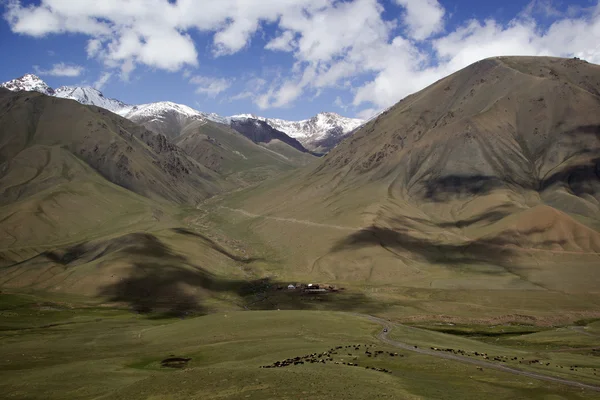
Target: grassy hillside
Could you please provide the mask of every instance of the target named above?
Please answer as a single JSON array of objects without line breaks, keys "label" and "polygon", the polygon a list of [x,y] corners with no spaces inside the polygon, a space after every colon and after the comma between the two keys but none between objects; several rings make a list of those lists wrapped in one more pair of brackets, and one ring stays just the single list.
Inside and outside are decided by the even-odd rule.
[{"label": "grassy hillside", "polygon": [[[283,311],[257,312],[230,312],[183,320],[173,319],[149,319],[121,311],[95,308],[73,309],[65,299],[59,302],[20,296],[4,296],[0,304],[4,315],[1,326],[0,390],[12,398],[76,399],[106,397],[117,399],[181,399],[186,398],[263,399],[308,397],[317,399],[426,398],[473,398],[492,397],[502,399],[541,398],[598,398],[593,392],[527,378],[402,350],[380,343],[372,336],[381,329],[364,319],[342,313]],[[264,369],[259,367],[289,358],[322,352],[348,344],[324,363],[308,363],[281,368]],[[456,340],[450,335],[437,334],[437,338],[423,331],[419,342],[443,343],[448,346],[465,346],[464,341]],[[516,351],[471,341],[475,349],[511,355]],[[174,357],[187,359],[180,368],[166,367],[162,361]],[[378,357],[366,357],[365,348],[386,353]],[[567,377],[588,373],[566,371]],[[527,351],[519,349],[518,354],[529,357]],[[392,373],[379,372],[370,368],[386,369]],[[343,365],[356,362],[358,367]],[[391,358],[389,352],[399,355]]]},{"label": "grassy hillside", "polygon": [[215,219],[231,226],[231,233],[251,231],[255,241],[266,243],[280,258],[281,274],[291,279],[344,283],[377,299],[395,304],[393,312],[409,316],[423,313],[471,316],[522,314],[553,318],[547,302],[561,310],[561,317],[598,312],[600,279],[598,273],[600,245],[600,180],[598,175],[600,110],[600,67],[583,61],[552,58],[502,57],[481,61],[408,97],[359,130],[313,166],[289,176],[228,197],[225,202],[215,203]]},{"label": "grassy hillside", "polygon": [[[289,398],[342,399],[401,398],[597,398],[597,391],[541,380],[525,373],[599,386],[598,340],[600,311],[600,188],[598,161],[600,154],[600,67],[576,60],[544,58],[497,58],[479,62],[405,99],[318,160],[275,140],[261,146],[222,125],[199,120],[186,126],[176,143],[105,111],[33,93],[0,93],[0,183],[0,392],[12,398],[79,399]],[[289,283],[333,285],[337,290],[322,293],[287,290]],[[260,368],[307,354],[314,362],[274,368]],[[394,330],[385,338],[377,321]],[[381,352],[377,357],[365,351],[365,346]]]},{"label": "grassy hillside", "polygon": [[[8,196],[14,199],[19,197],[17,188],[25,184],[22,172],[12,172],[12,168],[33,170],[25,164],[30,158],[19,154],[37,146],[58,147],[78,158],[82,160],[109,181],[151,199],[188,204],[194,204],[229,187],[217,174],[196,162],[162,136],[151,132],[127,120],[100,108],[82,105],[74,101],[54,98],[37,93],[25,92],[15,93],[3,89],[0,93],[0,108],[6,111],[0,116],[0,127],[2,134],[0,145],[0,161],[4,166],[2,174],[4,180],[8,174],[13,181],[5,182],[3,189],[12,191]],[[29,192],[36,192],[35,187]],[[39,162],[33,158],[32,163]]]},{"label": "grassy hillside", "polygon": [[197,161],[211,169],[225,176],[231,181],[243,184],[255,183],[307,164],[317,158],[307,153],[302,152],[284,143],[276,141],[263,145],[255,143],[227,126],[207,121],[195,121],[184,128],[175,143]]}]

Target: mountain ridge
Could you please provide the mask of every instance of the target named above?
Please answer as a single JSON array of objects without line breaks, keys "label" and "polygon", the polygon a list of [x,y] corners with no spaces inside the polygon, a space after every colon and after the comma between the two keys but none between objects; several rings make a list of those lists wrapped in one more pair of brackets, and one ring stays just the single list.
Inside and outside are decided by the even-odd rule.
[{"label": "mountain ridge", "polygon": [[[270,219],[261,226],[261,234],[288,257],[289,273],[311,280],[365,281],[406,286],[465,289],[479,287],[475,282],[485,279],[485,288],[542,287],[549,290],[592,290],[600,284],[591,260],[600,249],[600,66],[575,59],[543,57],[496,57],[479,61],[407,97],[366,124],[320,160],[286,178],[251,190],[223,205]],[[332,229],[321,235],[316,244],[307,225],[288,223],[285,237],[272,234],[281,230],[280,221],[312,221],[331,226],[342,226],[356,231],[348,234]],[[453,277],[448,282],[435,276]]]},{"label": "mountain ridge", "polygon": [[[98,90],[92,87],[70,86],[62,86],[54,90],[41,79],[33,74],[27,74],[19,78],[0,84],[0,86],[13,91],[37,91],[52,96],[74,100],[87,105],[94,105],[108,110],[136,122],[150,120],[154,118],[160,119],[162,114],[171,114],[171,118],[181,123],[182,118],[189,118],[193,120],[204,119],[230,126],[235,120],[252,119],[265,122],[273,128],[297,140],[309,150],[319,153],[326,153],[357,128],[365,122],[363,120],[344,117],[334,112],[322,112],[308,119],[295,121],[262,117],[251,114],[241,114],[228,117],[196,110],[186,105],[167,101],[163,101],[134,105],[127,104],[117,99],[107,98]],[[175,137],[174,131],[164,131],[153,126],[168,137]]]},{"label": "mountain ridge", "polygon": [[229,117],[233,120],[256,120],[265,122],[276,130],[280,131],[297,140],[310,150],[323,153],[327,152],[337,145],[342,140],[360,126],[364,124],[365,120],[344,117],[336,113],[330,112],[322,112],[310,118],[296,121],[291,121],[280,119],[260,117],[253,114],[242,114]]}]

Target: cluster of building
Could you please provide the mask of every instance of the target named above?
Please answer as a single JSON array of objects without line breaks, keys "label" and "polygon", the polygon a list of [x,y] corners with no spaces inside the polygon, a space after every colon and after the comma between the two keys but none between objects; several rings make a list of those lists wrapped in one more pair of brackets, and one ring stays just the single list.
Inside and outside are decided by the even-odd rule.
[{"label": "cluster of building", "polygon": [[290,283],[287,287],[288,290],[293,291],[300,291],[306,293],[321,293],[332,292],[336,292],[339,290],[335,286],[324,284],[316,284],[310,283],[306,284],[302,283],[295,283],[297,284]]}]

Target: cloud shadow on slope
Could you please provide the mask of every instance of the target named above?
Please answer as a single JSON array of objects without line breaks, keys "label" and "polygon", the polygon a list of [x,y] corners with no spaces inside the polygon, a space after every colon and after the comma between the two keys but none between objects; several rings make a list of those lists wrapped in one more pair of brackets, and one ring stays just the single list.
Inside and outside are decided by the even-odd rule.
[{"label": "cloud shadow on slope", "polygon": [[439,178],[427,180],[424,184],[424,198],[431,201],[438,202],[443,202],[448,201],[454,198],[460,198],[487,194],[495,189],[506,186],[506,183],[495,177],[480,175],[469,176],[465,175],[450,175]]},{"label": "cloud shadow on slope", "polygon": [[571,192],[577,196],[588,195],[596,196],[600,194],[600,156],[591,160],[587,163],[583,165],[579,164],[559,171],[542,180],[539,191],[543,191],[556,184],[563,183],[568,187]]},{"label": "cloud shadow on slope", "polygon": [[[131,310],[156,318],[205,314],[211,312],[211,307],[207,306],[207,299],[218,297],[231,300],[231,306],[246,310],[265,309],[320,309],[349,311],[360,310],[377,311],[382,305],[371,301],[361,293],[330,293],[324,296],[308,296],[298,292],[290,293],[285,289],[290,282],[277,281],[269,277],[252,279],[230,278],[213,274],[190,258],[173,250],[154,235],[146,233],[135,233],[107,240],[84,243],[64,249],[46,253],[45,259],[60,264],[68,270],[74,271],[80,266],[97,259],[96,268],[102,269],[115,263],[127,265],[126,275],[117,275],[115,280],[98,288],[97,297],[109,302],[124,304]],[[237,263],[243,264],[257,260],[237,257],[215,242],[197,233],[183,229],[173,230],[180,234],[199,239],[205,245]]]},{"label": "cloud shadow on slope", "polygon": [[235,261],[245,263],[251,263],[257,261],[261,261],[265,259],[254,257],[241,257],[229,251],[208,237],[197,232],[188,229],[182,228],[173,228],[172,231],[179,234],[190,236],[197,238],[203,241],[210,247],[214,250]]},{"label": "cloud shadow on slope", "polygon": [[407,255],[411,253],[421,258],[426,259],[429,263],[456,266],[469,264],[484,263],[501,266],[508,264],[514,255],[514,250],[482,241],[477,241],[461,244],[452,244],[437,242],[431,239],[420,238],[410,235],[407,229],[391,229],[372,226],[354,233],[341,240],[333,246],[332,252],[374,246],[380,246],[387,250],[398,254],[403,253]]},{"label": "cloud shadow on slope", "polygon": [[[412,254],[433,264],[444,265],[455,268],[472,264],[487,264],[499,266],[512,272],[516,270],[515,259],[519,254],[515,245],[527,245],[531,243],[523,243],[529,236],[545,232],[545,228],[533,228],[520,234],[516,240],[510,233],[492,238],[475,240],[459,243],[445,243],[432,238],[416,237],[410,233],[415,231],[409,227],[401,226],[404,220],[396,220],[395,225],[399,227],[394,229],[374,226],[360,230],[340,240],[332,247],[331,252],[360,249],[366,247],[379,246],[400,256],[407,256]],[[565,244],[565,240],[548,240],[534,243],[539,248]],[[493,212],[486,216],[492,218],[498,218],[500,214]],[[461,220],[456,223],[461,225]]]}]

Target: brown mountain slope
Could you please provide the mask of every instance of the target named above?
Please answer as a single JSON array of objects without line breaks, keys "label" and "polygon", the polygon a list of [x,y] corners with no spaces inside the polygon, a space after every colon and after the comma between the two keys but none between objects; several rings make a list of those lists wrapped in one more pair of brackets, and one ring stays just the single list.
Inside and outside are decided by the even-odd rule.
[{"label": "brown mountain slope", "polygon": [[228,207],[246,211],[225,211],[234,222],[252,215],[264,216],[253,223],[253,229],[286,258],[289,276],[376,285],[387,284],[423,288],[597,291],[600,286],[599,270],[600,232],[600,67],[580,60],[538,57],[501,57],[480,61],[406,98],[345,140],[314,166],[300,172],[286,181],[272,182],[229,199]]},{"label": "brown mountain slope", "polygon": [[13,168],[28,170],[43,168],[27,166],[28,159],[33,163],[40,161],[27,157],[18,157],[23,152],[41,146],[48,148],[60,147],[83,161],[111,182],[137,193],[155,200],[165,200],[193,204],[221,191],[225,187],[223,181],[218,175],[196,162],[162,136],[151,132],[127,120],[100,108],[82,105],[73,101],[53,98],[38,93],[24,92],[17,93],[1,90],[0,95],[0,133],[0,161],[3,167],[2,177],[4,181],[2,187],[4,203],[20,199],[27,192],[35,192],[27,177],[27,173],[17,173]]},{"label": "brown mountain slope", "polygon": [[10,265],[34,256],[48,249],[121,232],[150,229],[172,224],[176,203],[192,205],[231,186],[217,174],[202,166],[164,138],[100,108],[85,106],[73,101],[53,98],[37,93],[0,91],[0,265]]},{"label": "brown mountain slope", "polygon": [[175,140],[177,145],[198,162],[226,177],[230,181],[242,186],[261,181],[279,174],[307,164],[316,159],[313,155],[298,150],[285,143],[275,140],[270,143],[262,145],[256,143],[227,126],[209,121],[194,121],[186,126]]}]

